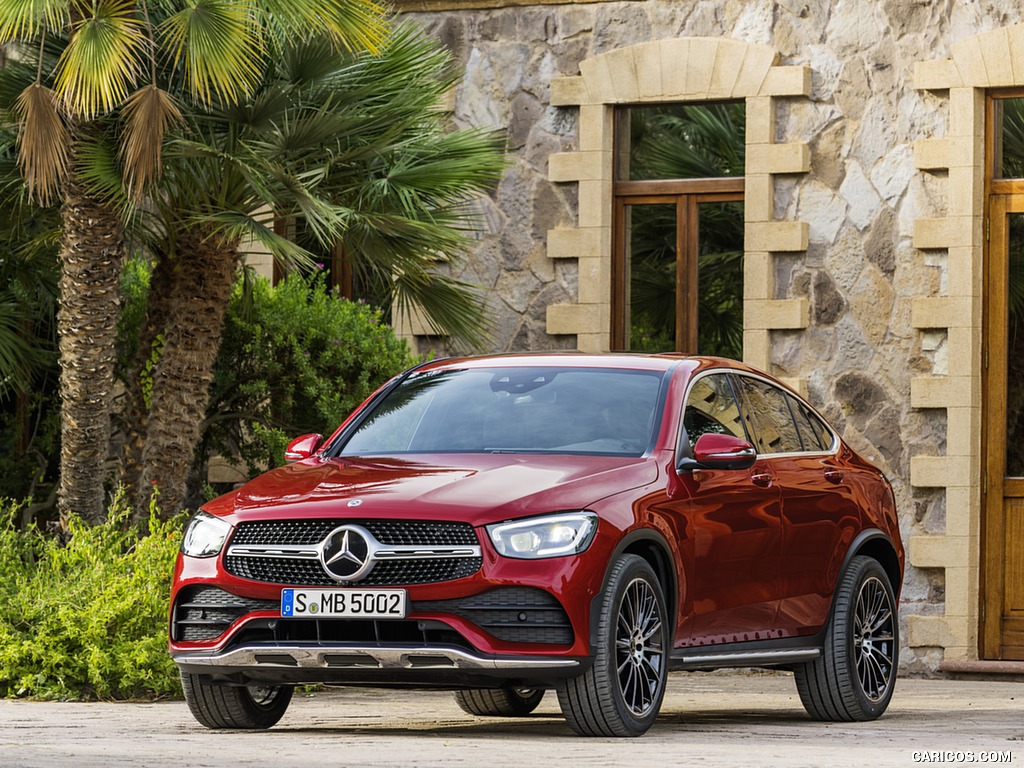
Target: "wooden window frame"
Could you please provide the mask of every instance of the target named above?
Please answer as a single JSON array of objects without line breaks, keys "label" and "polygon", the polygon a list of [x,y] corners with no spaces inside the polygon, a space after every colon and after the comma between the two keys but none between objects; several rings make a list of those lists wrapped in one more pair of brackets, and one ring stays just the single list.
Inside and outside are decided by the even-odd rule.
[{"label": "wooden window frame", "polygon": [[613,201],[614,207],[612,269],[612,350],[628,350],[630,325],[626,316],[627,299],[625,287],[628,283],[626,251],[626,208],[633,205],[657,204],[676,206],[676,315],[675,346],[677,352],[696,353],[698,348],[698,295],[699,204],[718,202],[743,202],[745,198],[745,181],[742,176],[706,179],[639,181],[617,181],[613,183]]}]

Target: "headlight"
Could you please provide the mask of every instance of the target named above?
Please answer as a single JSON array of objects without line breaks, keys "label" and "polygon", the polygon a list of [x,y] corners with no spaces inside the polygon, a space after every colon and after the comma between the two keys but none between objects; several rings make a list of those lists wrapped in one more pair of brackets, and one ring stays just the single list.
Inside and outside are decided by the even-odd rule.
[{"label": "headlight", "polygon": [[570,555],[582,552],[589,546],[597,529],[597,514],[590,512],[582,511],[489,525],[487,531],[497,551],[503,556],[520,559],[538,559]]},{"label": "headlight", "polygon": [[198,511],[189,523],[186,529],[181,547],[182,554],[194,557],[208,557],[216,555],[220,552],[232,527],[228,523],[203,511]]}]

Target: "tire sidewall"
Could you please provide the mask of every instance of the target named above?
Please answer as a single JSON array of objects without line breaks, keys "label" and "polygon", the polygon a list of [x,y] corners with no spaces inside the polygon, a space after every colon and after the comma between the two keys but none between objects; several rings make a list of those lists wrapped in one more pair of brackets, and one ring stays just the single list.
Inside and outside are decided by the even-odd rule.
[{"label": "tire sidewall", "polygon": [[[621,560],[622,567],[614,570],[605,591],[605,598],[602,602],[602,614],[599,626],[598,650],[596,665],[605,676],[613,695],[609,697],[619,720],[632,736],[642,734],[652,726],[659,713],[666,689],[668,664],[671,647],[670,623],[662,586],[652,568],[643,558],[633,555],[624,555]],[[617,672],[617,661],[615,643],[619,613],[629,585],[637,578],[643,579],[652,589],[657,601],[661,624],[662,661],[660,670],[659,687],[650,711],[643,717],[636,716],[626,705]]]},{"label": "tire sidewall", "polygon": [[[843,644],[843,654],[848,661],[852,693],[858,707],[867,719],[875,719],[886,711],[894,691],[899,658],[899,626],[898,613],[893,591],[887,574],[878,562],[871,558],[864,557],[855,562],[849,578],[850,592],[848,596],[848,611],[842,636],[837,636],[835,624],[832,632],[836,634],[832,642]],[[863,587],[872,577],[881,584],[886,595],[893,618],[893,663],[885,693],[878,701],[872,701],[863,690],[857,668],[857,655],[854,643],[855,615],[857,600]]]}]

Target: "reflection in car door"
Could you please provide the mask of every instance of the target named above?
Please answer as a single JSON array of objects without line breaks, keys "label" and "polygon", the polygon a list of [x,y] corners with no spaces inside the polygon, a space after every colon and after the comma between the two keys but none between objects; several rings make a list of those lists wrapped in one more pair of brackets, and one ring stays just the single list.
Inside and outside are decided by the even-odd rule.
[{"label": "reflection in car door", "polygon": [[759,439],[758,449],[770,466],[782,497],[783,540],[781,566],[781,601],[775,625],[776,636],[784,637],[814,634],[826,622],[839,567],[860,520],[845,480],[841,461],[832,451],[834,439],[831,433],[805,404],[768,381],[738,374],[734,380],[741,393],[741,405],[757,424]]},{"label": "reflection in car door", "polygon": [[[694,545],[694,566],[689,581],[693,603],[691,645],[764,639],[769,636],[778,605],[780,553],[782,548],[780,495],[769,467],[760,458],[749,470],[696,470],[683,479],[689,496],[668,501],[673,513],[681,517]],[[698,378],[690,387],[685,406],[681,442],[693,444],[704,432],[718,432],[748,439],[727,373],[712,373]]]}]

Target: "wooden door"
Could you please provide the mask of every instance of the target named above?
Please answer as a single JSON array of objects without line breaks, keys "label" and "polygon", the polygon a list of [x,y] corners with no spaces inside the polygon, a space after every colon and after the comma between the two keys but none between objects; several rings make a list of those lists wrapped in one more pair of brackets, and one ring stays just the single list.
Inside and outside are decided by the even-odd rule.
[{"label": "wooden door", "polygon": [[984,506],[981,626],[981,658],[1024,661],[1024,195],[994,195],[990,197],[986,285],[985,340],[985,408],[983,502]]}]

